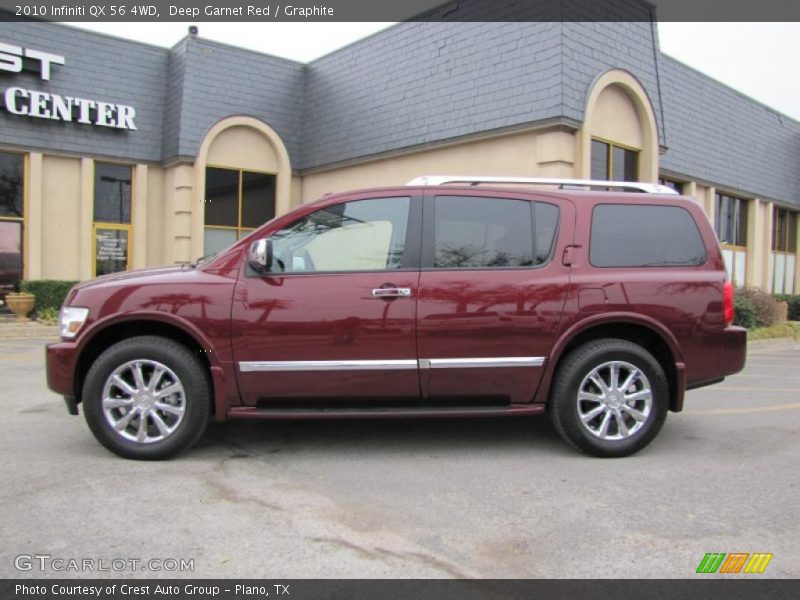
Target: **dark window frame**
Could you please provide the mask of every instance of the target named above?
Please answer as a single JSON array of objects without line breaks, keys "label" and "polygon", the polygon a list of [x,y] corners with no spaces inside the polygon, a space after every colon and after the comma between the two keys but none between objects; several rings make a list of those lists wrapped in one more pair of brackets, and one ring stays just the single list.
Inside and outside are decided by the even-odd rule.
[{"label": "dark window frame", "polygon": [[[24,279],[27,275],[27,255],[26,251],[28,227],[27,226],[27,196],[28,162],[30,157],[25,153],[7,150],[1,150],[0,155],[5,155],[12,156],[20,161],[20,179],[21,183],[19,193],[19,197],[21,216],[0,215],[0,222],[18,224],[20,228],[20,280]],[[0,292],[4,298],[3,289],[11,292],[11,287],[15,282],[11,281],[9,285],[1,287]]]},{"label": "dark window frame", "polygon": [[[714,229],[720,243],[724,246],[747,249],[747,228],[748,214],[750,209],[748,200],[716,191],[715,196]],[[731,217],[725,221],[730,221],[730,227],[722,222],[723,209],[726,205],[730,206],[725,212]]]},{"label": "dark window frame", "polygon": [[[789,254],[796,254],[797,250],[797,225],[800,214],[796,211],[786,208],[775,206],[773,209],[773,215],[771,243],[771,251]],[[785,229],[782,236],[778,230],[778,222],[781,218],[785,219]]]},{"label": "dark window frame", "polygon": [[[132,225],[133,219],[134,173],[134,165],[127,163],[118,163],[103,161],[94,161],[93,168],[93,222],[114,225]],[[109,181],[103,181],[104,178],[122,184],[115,190],[119,192],[119,219],[98,218],[105,215],[98,215],[98,195],[100,187],[97,183],[113,183]],[[102,168],[110,168],[114,171],[127,170],[130,178],[126,179],[101,174]],[[126,195],[125,184],[128,188]]]},{"label": "dark window frame", "polygon": [[[234,232],[236,242],[259,228],[263,223],[253,227],[243,224],[244,207],[243,203],[245,194],[244,183],[245,174],[251,174],[272,177],[272,185],[273,191],[271,211],[272,216],[268,218],[266,223],[277,215],[277,173],[243,168],[237,168],[212,164],[206,164],[204,176],[206,184],[203,202],[203,220],[204,242],[205,244],[205,230],[210,229]],[[208,169],[227,171],[237,174],[236,195],[237,200],[236,215],[236,225],[225,225],[209,224],[206,215],[206,205],[208,201]]]},{"label": "dark window frame", "polygon": [[[119,270],[112,270],[102,273],[107,274],[129,270],[132,266],[133,248],[133,231],[134,211],[133,200],[135,193],[135,186],[134,165],[129,163],[121,163],[106,161],[93,161],[92,224],[92,257],[91,272],[93,277],[97,276],[98,258],[98,250],[97,239],[98,231],[104,230],[108,231],[113,230],[119,233],[124,232],[126,240],[126,256],[124,268]],[[97,214],[98,182],[104,177],[97,168],[110,167],[115,170],[122,169],[128,169],[130,176],[129,180],[114,178],[119,183],[123,184],[128,180],[127,205],[127,218],[125,212],[123,190],[125,186],[119,186],[120,196],[120,218],[116,220],[99,219]]]},{"label": "dark window frame", "polygon": [[[535,270],[544,268],[552,264],[554,253],[561,228],[562,208],[559,204],[550,201],[497,195],[462,195],[457,192],[447,193],[440,193],[425,196],[423,206],[423,216],[421,270],[426,271],[440,272],[449,271],[491,271],[514,270]],[[513,201],[530,203],[531,221],[532,255],[536,260],[537,254],[537,242],[536,205],[541,204],[553,207],[556,211],[556,219],[548,254],[541,263],[524,266],[493,266],[439,267],[435,266],[435,202],[438,197],[459,197],[478,198],[494,202]]]},{"label": "dark window frame", "polygon": [[[598,137],[592,137],[590,141],[590,158],[589,162],[590,170],[590,178],[596,180],[630,182],[638,182],[640,169],[641,150],[636,148]],[[631,153],[634,159],[633,171],[636,173],[629,180],[625,174],[622,179],[614,179],[615,161],[615,150],[620,150],[626,153]],[[599,144],[605,146],[605,152],[606,156],[603,176],[597,176],[593,171],[595,150],[595,144]]]},{"label": "dark window frame", "polygon": [[409,209],[404,246],[403,263],[400,268],[392,269],[338,270],[318,271],[280,271],[265,273],[256,273],[248,264],[245,273],[245,277],[298,277],[344,275],[351,275],[363,273],[387,273],[420,272],[420,260],[422,224],[422,197],[416,194],[388,194],[388,195],[347,198],[339,202],[315,210],[282,227],[281,230],[290,228],[303,219],[320,210],[324,210],[354,202],[395,198],[409,198]]}]

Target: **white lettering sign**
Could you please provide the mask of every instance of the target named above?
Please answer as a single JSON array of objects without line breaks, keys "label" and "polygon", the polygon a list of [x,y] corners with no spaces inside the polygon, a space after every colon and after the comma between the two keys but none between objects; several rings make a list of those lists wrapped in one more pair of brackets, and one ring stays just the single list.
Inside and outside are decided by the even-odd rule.
[{"label": "white lettering sign", "polygon": [[22,116],[68,122],[74,121],[79,123],[131,130],[137,130],[134,121],[137,112],[132,106],[77,98],[17,87],[12,87],[5,90],[4,99],[6,110],[13,114]]},{"label": "white lettering sign", "polygon": [[50,80],[52,64],[65,65],[65,57],[33,49],[16,46],[0,42],[0,70],[16,73],[23,71],[23,57],[38,61],[40,78],[44,80]]},{"label": "white lettering sign", "polygon": [[[128,105],[61,95],[53,93],[17,87],[10,87],[3,92],[4,107],[11,114],[33,118],[85,124],[128,130],[137,130],[134,121],[136,114],[134,107]],[[66,57],[41,51],[0,42],[0,72],[21,73],[25,65],[25,59],[35,62],[38,66],[39,77],[48,82],[51,77],[52,65],[64,65]]]}]

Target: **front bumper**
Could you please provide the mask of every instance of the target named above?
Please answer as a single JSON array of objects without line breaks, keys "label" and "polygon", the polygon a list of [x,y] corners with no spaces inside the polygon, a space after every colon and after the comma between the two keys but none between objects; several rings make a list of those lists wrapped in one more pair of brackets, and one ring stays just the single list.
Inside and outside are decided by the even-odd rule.
[{"label": "front bumper", "polygon": [[59,342],[46,345],[46,375],[48,388],[64,397],[70,414],[77,414],[77,394],[75,378],[78,355],[77,345],[73,342]]}]

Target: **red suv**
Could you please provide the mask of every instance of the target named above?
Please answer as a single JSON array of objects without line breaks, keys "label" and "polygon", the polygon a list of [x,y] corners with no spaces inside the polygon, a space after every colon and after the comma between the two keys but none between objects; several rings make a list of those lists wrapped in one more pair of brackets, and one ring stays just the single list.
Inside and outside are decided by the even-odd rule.
[{"label": "red suv", "polygon": [[90,429],[103,445],[124,458],[163,459],[193,445],[210,419],[524,415],[548,412],[564,440],[597,457],[627,456],[646,446],[661,429],[668,411],[681,411],[685,390],[718,382],[744,368],[747,332],[732,325],[733,298],[717,239],[704,213],[694,201],[655,184],[500,178],[424,177],[404,186],[330,195],[273,220],[222,252],[193,264],[107,275],[73,287],[61,311],[61,342],[47,346],[47,385],[63,396],[72,415],[80,402]]}]

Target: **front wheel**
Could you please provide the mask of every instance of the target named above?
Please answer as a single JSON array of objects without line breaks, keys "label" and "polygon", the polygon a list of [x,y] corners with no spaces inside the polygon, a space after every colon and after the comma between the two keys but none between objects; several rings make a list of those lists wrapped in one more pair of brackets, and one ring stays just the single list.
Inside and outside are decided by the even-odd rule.
[{"label": "front wheel", "polygon": [[572,351],[559,366],[551,395],[549,410],[553,422],[561,437],[582,451],[601,457],[619,457],[631,455],[649,444],[664,424],[668,410],[669,388],[663,368],[649,352],[637,344],[617,339],[603,339],[590,342]]},{"label": "front wheel", "polygon": [[127,458],[153,460],[168,458],[191,446],[204,431],[208,418],[211,398],[209,381],[205,370],[196,356],[184,346],[170,339],[154,336],[140,336],[121,341],[107,349],[95,360],[85,379],[82,396],[86,421],[96,438],[110,451]]}]

